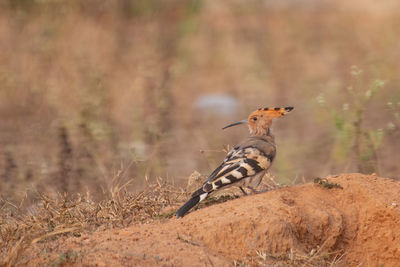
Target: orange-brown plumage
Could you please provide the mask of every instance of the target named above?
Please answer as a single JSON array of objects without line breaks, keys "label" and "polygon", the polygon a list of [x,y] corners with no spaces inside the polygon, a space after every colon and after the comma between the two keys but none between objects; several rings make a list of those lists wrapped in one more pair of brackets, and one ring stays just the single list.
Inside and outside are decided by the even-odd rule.
[{"label": "orange-brown plumage", "polygon": [[285,108],[261,108],[251,113],[248,119],[248,123],[251,136],[252,135],[257,135],[255,136],[263,135],[267,135],[272,123],[273,118],[278,118],[285,115],[285,114],[289,112],[294,108],[292,107],[287,107]]}]

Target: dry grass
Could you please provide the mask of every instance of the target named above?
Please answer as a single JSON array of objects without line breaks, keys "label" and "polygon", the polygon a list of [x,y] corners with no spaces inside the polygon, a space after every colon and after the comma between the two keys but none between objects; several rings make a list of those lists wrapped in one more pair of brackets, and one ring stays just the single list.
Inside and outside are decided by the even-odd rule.
[{"label": "dry grass", "polygon": [[316,249],[312,249],[309,254],[304,254],[295,252],[291,249],[289,253],[281,254],[272,254],[263,252],[259,250],[256,251],[256,256],[246,258],[245,260],[235,261],[233,265],[239,267],[264,266],[291,266],[314,267],[318,266],[323,267],[335,267],[343,266],[342,259],[346,254],[342,251],[326,252],[323,250],[323,246]]},{"label": "dry grass", "polygon": [[145,223],[157,219],[168,218],[172,216],[177,203],[181,203],[187,196],[186,192],[167,183],[160,178],[156,182],[147,184],[146,188],[142,191],[137,193],[130,193],[125,190],[126,185],[116,186],[109,192],[108,197],[100,201],[94,201],[89,194],[83,195],[70,196],[63,194],[53,197],[38,193],[37,198],[37,203],[27,211],[22,208],[23,204],[17,205],[4,199],[0,200],[1,211],[0,224],[1,252],[3,259],[0,266],[11,266],[17,262],[24,250],[32,244],[39,242],[45,242],[59,235],[73,235],[78,236],[85,231],[92,231],[100,228],[125,227],[134,223]]}]

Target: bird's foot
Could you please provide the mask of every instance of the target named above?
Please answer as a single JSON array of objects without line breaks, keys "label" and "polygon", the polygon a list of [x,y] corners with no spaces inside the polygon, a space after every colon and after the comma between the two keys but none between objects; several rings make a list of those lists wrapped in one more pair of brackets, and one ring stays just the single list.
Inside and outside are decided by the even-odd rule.
[{"label": "bird's foot", "polygon": [[245,197],[246,196],[248,195],[246,191],[241,187],[239,187]]}]

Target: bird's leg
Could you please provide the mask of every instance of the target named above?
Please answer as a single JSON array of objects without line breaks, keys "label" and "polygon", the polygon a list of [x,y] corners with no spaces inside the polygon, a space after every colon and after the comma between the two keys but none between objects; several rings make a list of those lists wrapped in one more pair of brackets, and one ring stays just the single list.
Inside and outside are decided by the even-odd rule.
[{"label": "bird's leg", "polygon": [[243,195],[247,196],[248,195],[244,189],[240,186],[241,187],[239,187],[243,194]]},{"label": "bird's leg", "polygon": [[266,190],[257,190],[250,186],[246,187],[252,191],[252,193],[256,194],[268,191],[268,189]]}]

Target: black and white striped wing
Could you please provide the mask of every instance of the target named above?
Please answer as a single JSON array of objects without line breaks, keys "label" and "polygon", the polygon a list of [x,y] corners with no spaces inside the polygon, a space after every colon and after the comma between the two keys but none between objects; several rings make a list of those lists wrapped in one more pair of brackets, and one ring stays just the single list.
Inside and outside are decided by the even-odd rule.
[{"label": "black and white striped wing", "polygon": [[274,154],[268,155],[254,147],[250,146],[248,147],[240,148],[235,148],[230,151],[223,162],[209,177],[202,187],[193,193],[191,197],[176,213],[176,217],[183,217],[189,210],[207,197],[212,192],[226,186],[234,184],[245,178],[256,175],[268,169],[273,161]]},{"label": "black and white striped wing", "polygon": [[244,147],[246,148],[233,149],[229,152],[226,158],[223,162],[210,176],[206,182],[202,185],[202,191],[209,193],[225,186],[231,185],[245,178],[253,176],[268,169],[272,163],[273,155],[267,155],[255,147]]}]

